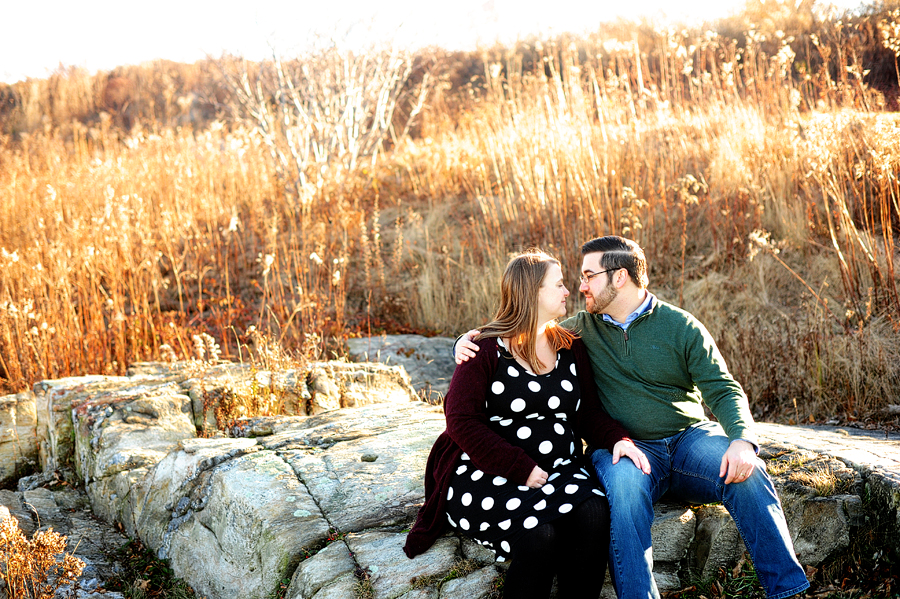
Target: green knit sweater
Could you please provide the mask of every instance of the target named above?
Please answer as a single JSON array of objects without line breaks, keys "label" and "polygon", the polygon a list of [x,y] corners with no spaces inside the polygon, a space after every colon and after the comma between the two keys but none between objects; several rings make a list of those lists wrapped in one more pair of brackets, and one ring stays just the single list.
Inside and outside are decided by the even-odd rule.
[{"label": "green knit sweater", "polygon": [[560,324],[575,331],[584,339],[590,357],[599,396],[608,413],[622,424],[634,439],[655,440],[671,436],[698,422],[707,420],[701,402],[705,403],[723,427],[730,440],[741,439],[758,443],[750,428],[753,422],[746,396],[741,386],[731,375],[711,335],[697,319],[687,312],[654,297],[649,309],[628,326],[626,331],[596,315],[581,311]]}]

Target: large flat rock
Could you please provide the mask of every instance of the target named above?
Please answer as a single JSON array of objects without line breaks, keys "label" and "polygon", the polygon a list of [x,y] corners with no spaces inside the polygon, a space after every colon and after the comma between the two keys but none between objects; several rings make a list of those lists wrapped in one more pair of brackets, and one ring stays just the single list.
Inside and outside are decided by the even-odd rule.
[{"label": "large flat rock", "polygon": [[[418,403],[393,407],[374,406],[346,414],[340,429],[353,431],[352,437],[339,442],[340,430],[329,429],[327,438],[334,444],[326,449],[288,449],[283,452],[285,458],[312,494],[333,526],[344,532],[359,531],[366,528],[400,523],[414,518],[424,497],[423,475],[428,454],[436,437],[443,429],[443,417]],[[310,431],[302,431],[295,439],[310,440]],[[348,422],[357,421],[358,426],[345,428]],[[283,443],[285,433],[277,437]]]},{"label": "large flat rock", "polygon": [[216,438],[212,439],[184,439],[178,445],[178,450],[170,452],[133,487],[133,494],[136,500],[118,519],[133,536],[141,538],[146,545],[161,555],[167,555],[169,538],[178,525],[172,521],[182,519],[191,510],[200,509],[208,501],[209,479],[216,467],[232,459],[259,450],[258,446],[253,439]]},{"label": "large flat rock", "polygon": [[241,597],[262,599],[271,595],[281,580],[292,575],[304,549],[322,542],[327,536],[329,525],[290,467],[280,456],[270,451],[258,451],[234,458],[216,467],[209,477],[206,502],[191,508],[172,522],[167,555],[176,574],[190,583],[196,592],[211,599]]}]

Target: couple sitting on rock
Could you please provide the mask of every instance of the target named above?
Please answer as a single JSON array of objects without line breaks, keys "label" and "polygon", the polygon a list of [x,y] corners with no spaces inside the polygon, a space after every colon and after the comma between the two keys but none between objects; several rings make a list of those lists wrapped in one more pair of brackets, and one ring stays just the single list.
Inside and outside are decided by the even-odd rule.
[{"label": "couple sitting on rock", "polygon": [[[660,597],[652,573],[651,527],[654,503],[662,496],[694,504],[722,502],[732,516],[751,555],[759,579],[770,599],[780,599],[803,592],[809,585],[795,554],[783,512],[772,482],[759,458],[746,394],[731,375],[709,332],[690,314],[658,299],[648,291],[644,252],[634,241],[609,235],[584,243],[580,290],[585,296],[587,309],[564,321],[568,294],[559,262],[540,250],[516,255],[507,265],[501,283],[500,307],[493,321],[456,342],[456,368],[445,401],[446,431],[438,437],[429,456],[425,476],[425,500],[404,549],[411,558],[427,550],[448,525],[496,552],[498,560],[512,559],[504,584],[505,598],[548,598],[555,575],[562,599],[597,599],[603,583],[608,560],[618,598]],[[719,423],[706,419],[701,400],[709,407]],[[582,438],[590,445],[586,461],[582,453]]]}]

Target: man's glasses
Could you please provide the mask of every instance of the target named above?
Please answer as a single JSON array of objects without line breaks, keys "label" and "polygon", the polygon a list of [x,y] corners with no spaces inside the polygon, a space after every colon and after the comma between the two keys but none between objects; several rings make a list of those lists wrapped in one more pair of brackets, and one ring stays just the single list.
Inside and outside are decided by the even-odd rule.
[{"label": "man's glasses", "polygon": [[580,277],[581,284],[588,284],[592,278],[605,273],[613,271],[619,270],[619,268],[613,268],[598,272],[585,275],[583,273]]}]

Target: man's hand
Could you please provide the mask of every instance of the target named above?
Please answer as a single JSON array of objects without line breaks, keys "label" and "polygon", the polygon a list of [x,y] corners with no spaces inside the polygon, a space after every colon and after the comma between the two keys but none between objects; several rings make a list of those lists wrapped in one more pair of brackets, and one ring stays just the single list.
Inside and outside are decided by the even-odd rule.
[{"label": "man's hand", "polygon": [[533,489],[541,488],[547,481],[548,477],[548,473],[536,465],[533,469],[526,482],[526,486]]},{"label": "man's hand", "polygon": [[757,462],[755,450],[753,445],[746,441],[737,439],[731,442],[729,447],[722,459],[719,477],[725,476],[724,484],[743,482],[749,478],[753,471]]},{"label": "man's hand", "polygon": [[650,474],[651,470],[649,463],[644,453],[634,445],[634,443],[628,440],[621,440],[614,445],[612,453],[612,463],[616,464],[621,457],[628,457],[634,462],[635,466],[641,470],[646,474]]},{"label": "man's hand", "polygon": [[454,346],[454,356],[456,364],[460,364],[474,357],[479,348],[472,340],[481,332],[477,330],[471,330],[464,334]]}]

